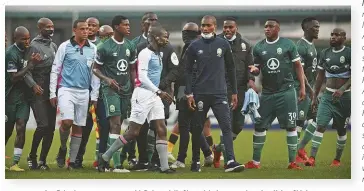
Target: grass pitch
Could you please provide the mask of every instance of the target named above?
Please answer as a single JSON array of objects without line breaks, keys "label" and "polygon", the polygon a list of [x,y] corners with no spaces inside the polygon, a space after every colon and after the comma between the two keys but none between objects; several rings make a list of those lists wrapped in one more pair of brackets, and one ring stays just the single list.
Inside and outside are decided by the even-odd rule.
[{"label": "grass pitch", "polygon": [[[119,174],[110,172],[108,173],[98,173],[92,166],[95,150],[95,133],[92,133],[89,141],[84,159],[85,168],[81,170],[68,171],[66,168],[61,169],[57,167],[55,160],[60,144],[58,130],[56,130],[53,143],[47,160],[51,170],[47,172],[39,171],[32,171],[28,170],[26,158],[30,151],[34,130],[28,130],[26,136],[26,141],[20,163],[20,166],[26,170],[25,172],[14,172],[6,171],[5,176],[6,179],[351,179],[351,139],[350,132],[348,132],[348,141],[341,160],[341,166],[335,168],[329,167],[335,155],[336,145],[336,131],[329,131],[324,134],[323,141],[316,158],[316,167],[304,167],[303,171],[288,170],[288,149],[286,143],[286,132],[282,130],[272,130],[267,133],[267,140],[262,153],[261,169],[247,169],[240,173],[225,173],[223,170],[223,161],[221,161],[221,168],[217,169],[210,167],[202,167],[202,172],[198,173],[193,173],[189,170],[191,162],[191,142],[189,146],[188,155],[186,162],[186,169],[178,169],[176,174],[169,175],[150,172],[135,172]],[[234,142],[234,148],[237,162],[244,163],[252,159],[252,130],[244,130]],[[15,131],[6,146],[6,156],[13,156],[13,147]],[[219,130],[213,130],[214,143],[219,142]],[[173,152],[176,159],[178,151],[178,144],[178,140]],[[13,159],[6,159],[6,166],[9,167]],[[309,151],[311,144],[307,144],[306,151]],[[203,163],[203,157],[201,153],[201,163]],[[124,166],[128,165],[124,162]]]}]

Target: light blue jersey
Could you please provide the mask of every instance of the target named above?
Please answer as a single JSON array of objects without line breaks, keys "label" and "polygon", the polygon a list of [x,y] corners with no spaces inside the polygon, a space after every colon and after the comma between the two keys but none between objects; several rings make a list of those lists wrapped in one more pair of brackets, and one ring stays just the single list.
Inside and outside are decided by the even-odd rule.
[{"label": "light blue jersey", "polygon": [[160,82],[161,74],[163,68],[162,61],[162,60],[159,55],[152,51],[148,48],[144,48],[139,54],[138,57],[138,77],[140,82],[141,83],[137,85],[142,88],[147,89],[153,92],[157,92],[159,89],[158,87]]}]

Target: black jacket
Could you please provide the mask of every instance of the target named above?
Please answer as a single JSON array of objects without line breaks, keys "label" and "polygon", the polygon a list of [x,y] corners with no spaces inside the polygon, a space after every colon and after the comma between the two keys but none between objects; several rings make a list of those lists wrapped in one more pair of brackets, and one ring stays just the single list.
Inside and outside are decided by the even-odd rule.
[{"label": "black jacket", "polygon": [[[195,94],[211,94],[209,95],[227,94],[226,73],[232,88],[232,92],[236,94],[237,93],[236,80],[236,74],[234,61],[231,48],[229,44],[226,40],[219,37],[215,35],[212,39],[206,39],[202,38],[192,42],[186,51],[183,60],[185,62],[185,66],[186,88],[185,92],[187,95],[192,93]],[[193,66],[196,62],[197,67],[197,71],[195,83],[192,83],[193,75]]]},{"label": "black jacket", "polygon": [[[249,80],[255,80],[255,77],[251,74],[250,74],[248,66],[250,65],[254,65],[253,60],[252,50],[253,48],[250,42],[246,39],[241,36],[241,34],[237,33],[236,34],[236,38],[232,41],[228,41],[231,47],[235,65],[236,70],[236,74],[237,86],[238,91],[243,91],[243,92],[247,91],[247,84]],[[228,91],[231,91],[231,84],[227,78],[228,87]],[[218,36],[225,39],[224,34],[219,34]]]}]

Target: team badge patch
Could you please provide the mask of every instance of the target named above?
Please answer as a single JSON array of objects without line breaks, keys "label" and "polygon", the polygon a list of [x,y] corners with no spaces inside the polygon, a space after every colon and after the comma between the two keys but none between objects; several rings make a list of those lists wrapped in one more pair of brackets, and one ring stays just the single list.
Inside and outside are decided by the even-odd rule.
[{"label": "team badge patch", "polygon": [[220,57],[221,57],[222,53],[222,49],[220,48],[218,48],[217,51],[217,56]]},{"label": "team badge patch", "polygon": [[241,45],[242,51],[246,51],[246,47],[247,48],[245,43],[241,43]]},{"label": "team badge patch", "polygon": [[302,118],[304,117],[304,111],[302,109],[299,113],[299,117]]},{"label": "team badge patch", "polygon": [[171,55],[171,60],[173,64],[177,66],[179,63],[178,57],[177,56],[175,52],[174,51]]},{"label": "team badge patch", "polygon": [[345,58],[346,57],[342,56],[340,58],[340,63],[345,63]]},{"label": "team badge patch", "polygon": [[277,50],[277,54],[282,54],[282,48],[278,48]]},{"label": "team badge patch", "polygon": [[110,105],[110,112],[115,112],[115,106],[114,105]]},{"label": "team badge patch", "polygon": [[126,56],[129,57],[130,55],[130,50],[128,49],[126,49]]},{"label": "team badge patch", "polygon": [[203,103],[204,102],[200,101],[198,103],[198,111],[203,111]]}]

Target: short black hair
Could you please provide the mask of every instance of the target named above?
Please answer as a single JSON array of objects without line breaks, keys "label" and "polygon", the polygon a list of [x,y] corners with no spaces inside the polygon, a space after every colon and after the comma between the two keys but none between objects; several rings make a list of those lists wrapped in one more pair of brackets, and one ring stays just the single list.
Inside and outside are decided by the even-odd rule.
[{"label": "short black hair", "polygon": [[84,19],[76,19],[73,23],[73,27],[74,29],[77,28],[78,23],[86,22],[86,20]]},{"label": "short black hair", "polygon": [[112,20],[112,27],[115,31],[116,27],[115,26],[120,24],[122,21],[127,20],[128,20],[128,18],[124,16],[120,15],[116,15],[118,16],[114,16],[114,18]]},{"label": "short black hair", "polygon": [[229,16],[225,18],[224,21],[232,21],[236,22],[237,20],[237,18],[232,16]]},{"label": "short black hair", "polygon": [[152,12],[145,12],[142,18],[143,23],[146,19],[148,19],[149,16],[155,14],[156,16],[156,13]]},{"label": "short black hair", "polygon": [[308,17],[304,19],[303,19],[301,23],[301,26],[302,30],[305,30],[305,24],[309,22],[311,22],[315,20],[318,20],[314,17]]},{"label": "short black hair", "polygon": [[270,18],[266,20],[269,21],[274,21],[278,24],[280,25],[280,22],[276,19]]},{"label": "short black hair", "polygon": [[157,36],[158,36],[163,32],[161,31],[166,31],[165,27],[164,29],[163,27],[159,22],[155,22],[151,24],[150,27],[150,35]]}]

